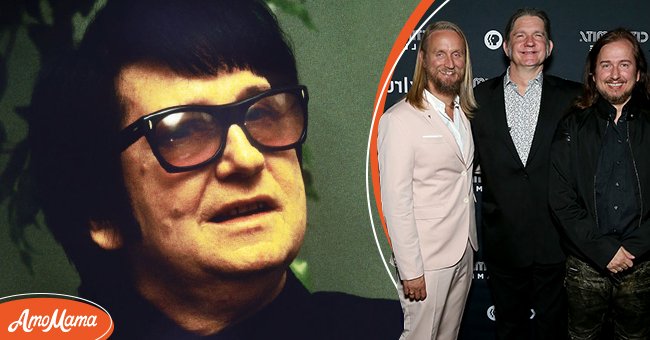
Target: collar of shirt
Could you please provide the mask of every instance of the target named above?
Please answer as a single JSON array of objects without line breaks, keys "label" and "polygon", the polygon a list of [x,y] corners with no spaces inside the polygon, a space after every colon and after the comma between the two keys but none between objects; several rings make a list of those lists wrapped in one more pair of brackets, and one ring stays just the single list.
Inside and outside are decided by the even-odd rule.
[{"label": "collar of shirt", "polygon": [[453,103],[454,119],[452,120],[446,113],[445,108],[446,104],[440,100],[427,90],[425,88],[425,98],[430,105],[435,109],[442,121],[452,134],[462,155],[465,156],[464,146],[468,135],[469,134],[468,129],[465,125],[462,118],[457,117],[464,114],[461,109],[459,103],[459,96],[457,95],[454,99]]},{"label": "collar of shirt", "polygon": [[[446,117],[447,120],[451,120],[446,114],[445,108],[447,104],[443,102],[430,92],[426,89],[424,90],[425,94],[425,98],[428,103],[439,113],[442,113],[442,116]],[[454,108],[459,108],[459,97],[458,95],[453,99]]]},{"label": "collar of shirt", "polygon": [[[543,73],[541,70],[537,75],[537,76],[530,80],[527,85],[526,92],[528,92],[531,87],[531,86],[536,85],[541,86],[543,82]],[[508,66],[504,79],[504,86],[505,88],[510,87],[514,87],[516,90],[517,84],[511,79],[510,74],[510,66]]]},{"label": "collar of shirt", "polygon": [[[617,110],[613,105],[604,98],[600,96],[597,101],[595,105],[596,105],[598,110],[603,118],[613,122],[616,116]],[[623,121],[628,120],[628,114],[631,108],[635,106],[634,95],[623,107],[621,115],[622,116],[618,119]]]}]

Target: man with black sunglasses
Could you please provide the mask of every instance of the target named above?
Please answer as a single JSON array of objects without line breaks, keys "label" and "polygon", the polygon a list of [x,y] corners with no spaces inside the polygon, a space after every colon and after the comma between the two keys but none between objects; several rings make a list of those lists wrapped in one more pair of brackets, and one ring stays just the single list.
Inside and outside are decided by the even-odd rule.
[{"label": "man with black sunglasses", "polygon": [[261,1],[199,1],[128,1],[112,0],[98,13],[75,54],[43,74],[35,92],[35,119],[32,123],[33,156],[46,222],[77,268],[81,278],[80,294],[104,306],[115,320],[115,337],[128,339],[193,338],[205,335],[217,339],[396,339],[401,329],[399,304],[393,301],[371,300],[338,293],[309,293],[287,268],[300,249],[306,228],[306,202],[299,150],[307,135],[307,88],[299,84],[293,53],[268,8]]}]

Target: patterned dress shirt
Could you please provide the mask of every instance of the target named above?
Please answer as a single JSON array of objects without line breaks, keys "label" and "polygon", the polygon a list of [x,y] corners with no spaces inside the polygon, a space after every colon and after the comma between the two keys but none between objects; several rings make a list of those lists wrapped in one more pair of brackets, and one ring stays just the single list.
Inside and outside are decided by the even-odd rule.
[{"label": "patterned dress shirt", "polygon": [[537,123],[540,106],[542,91],[543,73],[541,72],[534,78],[529,81],[524,95],[520,94],[517,89],[517,84],[512,81],[510,77],[510,68],[508,68],[504,80],[504,94],[507,122],[510,134],[519,156],[525,167],[533,139]]}]

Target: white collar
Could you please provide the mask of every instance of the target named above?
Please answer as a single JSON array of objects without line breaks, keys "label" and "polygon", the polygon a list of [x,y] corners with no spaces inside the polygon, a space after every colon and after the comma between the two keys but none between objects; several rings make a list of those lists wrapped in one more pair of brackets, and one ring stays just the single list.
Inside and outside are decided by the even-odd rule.
[{"label": "white collar", "polygon": [[[439,112],[444,113],[446,104],[439,99],[429,91],[426,89],[424,90],[425,94],[425,98],[429,104]],[[454,107],[458,107],[459,105],[459,97],[460,96],[456,95],[453,101]]]}]

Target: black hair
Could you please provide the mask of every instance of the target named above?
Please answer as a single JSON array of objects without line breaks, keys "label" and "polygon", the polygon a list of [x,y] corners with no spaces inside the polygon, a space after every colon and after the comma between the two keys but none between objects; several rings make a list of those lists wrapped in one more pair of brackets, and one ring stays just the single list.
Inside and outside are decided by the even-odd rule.
[{"label": "black hair", "polygon": [[505,41],[509,43],[510,39],[510,35],[514,26],[515,22],[520,18],[524,16],[531,16],[538,17],[543,22],[547,40],[548,41],[552,40],[551,35],[551,25],[550,20],[547,14],[543,10],[534,8],[529,8],[527,7],[518,9],[509,19],[506,25],[505,30]]},{"label": "black hair", "polygon": [[91,240],[89,221],[109,222],[118,227],[127,240],[136,240],[140,237],[139,228],[134,220],[122,176],[120,154],[116,146],[117,136],[124,113],[115,86],[116,77],[124,67],[135,63],[144,62],[167,67],[181,76],[199,77],[214,76],[219,72],[245,68],[268,79],[272,87],[298,84],[295,59],[291,48],[274,15],[261,0],[108,0],[106,6],[98,12],[77,49],[61,56],[51,65],[44,65],[34,90],[29,131],[32,151],[32,167],[37,182],[40,203],[48,226],[78,270],[83,281],[102,281],[107,273],[116,270],[125,271],[121,253],[104,251]]}]

